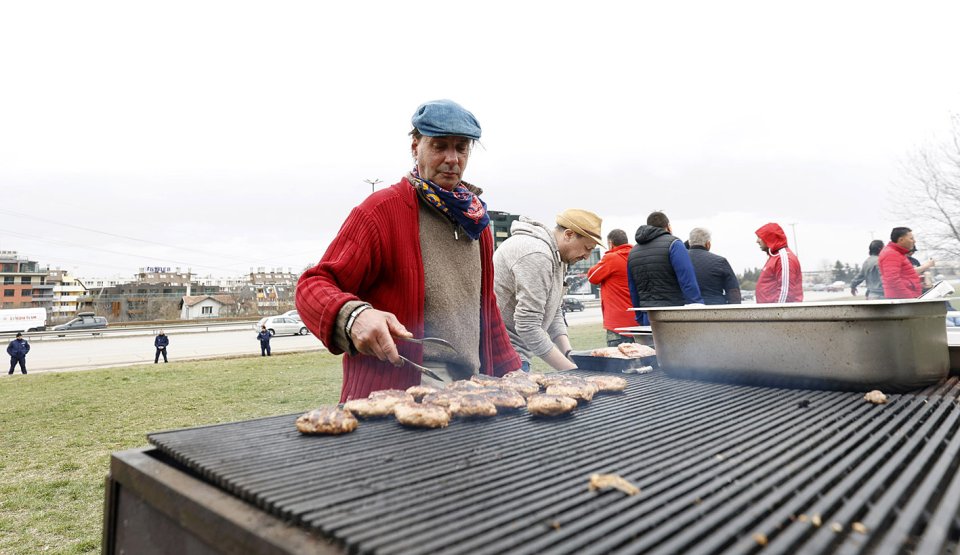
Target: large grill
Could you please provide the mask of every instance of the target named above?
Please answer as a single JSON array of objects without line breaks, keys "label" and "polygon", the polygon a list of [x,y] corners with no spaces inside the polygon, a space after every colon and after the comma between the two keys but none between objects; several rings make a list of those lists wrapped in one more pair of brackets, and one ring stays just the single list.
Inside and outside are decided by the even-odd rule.
[{"label": "large grill", "polygon": [[[205,480],[278,517],[316,533],[349,551],[379,553],[608,553],[821,552],[932,553],[955,549],[960,494],[957,379],[914,393],[890,396],[889,404],[877,406],[864,402],[862,393],[764,388],[677,380],[658,372],[630,377],[625,395],[599,396],[568,418],[540,420],[523,413],[479,421],[455,421],[447,430],[406,430],[391,420],[362,422],[356,432],[340,437],[302,437],[293,426],[295,415],[153,434],[148,437],[161,453]],[[587,482],[592,473],[617,473],[642,488],[640,495],[628,496],[618,491],[589,491]]]},{"label": "large grill", "polygon": [[[862,393],[764,388],[679,380],[655,372],[630,377],[625,395],[599,396],[568,418],[540,420],[523,413],[479,421],[455,421],[447,430],[406,430],[391,420],[363,422],[354,433],[339,437],[300,436],[292,415],[149,435],[162,456],[210,483],[347,551],[369,553],[752,553],[885,553],[954,551],[960,493],[957,377],[918,392],[891,396],[887,405],[865,403]],[[592,473],[617,473],[642,489],[632,497],[615,490],[589,491],[587,482]]]}]

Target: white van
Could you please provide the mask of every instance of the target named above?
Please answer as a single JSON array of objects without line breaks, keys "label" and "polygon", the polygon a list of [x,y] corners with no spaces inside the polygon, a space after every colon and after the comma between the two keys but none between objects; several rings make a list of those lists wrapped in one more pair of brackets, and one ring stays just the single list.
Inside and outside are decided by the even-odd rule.
[{"label": "white van", "polygon": [[0,310],[0,333],[7,332],[21,332],[44,331],[46,327],[46,309],[42,308],[24,308],[20,309],[8,309]]}]

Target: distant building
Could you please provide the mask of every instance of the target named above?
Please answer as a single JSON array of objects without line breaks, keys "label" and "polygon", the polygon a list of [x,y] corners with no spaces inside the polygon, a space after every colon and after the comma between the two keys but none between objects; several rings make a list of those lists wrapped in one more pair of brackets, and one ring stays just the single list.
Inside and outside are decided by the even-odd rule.
[{"label": "distant building", "polygon": [[288,268],[286,272],[281,269],[274,269],[267,271],[262,266],[255,270],[251,267],[249,284],[254,293],[258,309],[262,311],[278,311],[280,307],[289,305],[294,302],[296,285],[299,279],[300,275]]},{"label": "distant building", "polygon": [[498,248],[503,241],[510,237],[510,230],[512,223],[518,219],[519,215],[498,211],[487,211],[490,218],[490,226],[494,241],[494,249]]},{"label": "distant building", "polygon": [[164,284],[176,286],[186,286],[191,284],[192,280],[192,275],[190,267],[186,272],[182,272],[180,267],[173,269],[169,267],[141,267],[135,277],[135,282],[145,284]]},{"label": "distant building", "polygon": [[180,304],[181,313],[180,318],[184,320],[192,320],[206,318],[218,318],[222,315],[233,315],[236,310],[236,300],[231,295],[201,295],[199,296],[186,296],[182,297]]},{"label": "distant building", "polygon": [[50,310],[48,311],[51,321],[64,321],[73,317],[89,303],[86,287],[77,278],[70,276],[66,270],[55,269],[48,272],[47,283],[52,285],[52,301]]},{"label": "distant building", "polygon": [[179,318],[181,302],[184,296],[201,295],[217,295],[221,293],[220,287],[203,286],[188,283],[183,285],[177,284],[135,282],[101,289],[91,293],[95,309],[98,314],[107,316],[113,321],[131,321],[170,320]]},{"label": "distant building", "polygon": [[570,265],[567,270],[566,281],[569,287],[566,293],[570,294],[592,295],[599,296],[599,287],[590,283],[586,276],[589,269],[600,261],[602,255],[599,248],[595,248],[590,254],[588,258]]},{"label": "distant building", "polygon": [[0,309],[17,308],[47,308],[49,313],[53,299],[53,285],[47,283],[48,268],[42,267],[35,261],[19,255],[17,251],[0,251],[0,280],[2,280],[2,289],[0,289]]}]

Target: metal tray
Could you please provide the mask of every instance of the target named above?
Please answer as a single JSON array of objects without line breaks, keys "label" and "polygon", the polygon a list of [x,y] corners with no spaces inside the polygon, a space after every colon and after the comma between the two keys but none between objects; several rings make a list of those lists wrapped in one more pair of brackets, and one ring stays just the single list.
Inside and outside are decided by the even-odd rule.
[{"label": "metal tray", "polygon": [[945,303],[941,300],[880,300],[854,302],[666,307],[648,309],[659,363],[665,372],[680,377],[776,386],[863,390],[876,389],[891,391],[911,389],[938,382],[949,374],[950,365],[945,324]]},{"label": "metal tray", "polygon": [[609,372],[623,372],[632,369],[648,366],[657,367],[657,357],[653,356],[637,358],[625,358],[603,357],[592,356],[590,351],[572,351],[569,358],[575,363],[579,369],[585,370]]}]

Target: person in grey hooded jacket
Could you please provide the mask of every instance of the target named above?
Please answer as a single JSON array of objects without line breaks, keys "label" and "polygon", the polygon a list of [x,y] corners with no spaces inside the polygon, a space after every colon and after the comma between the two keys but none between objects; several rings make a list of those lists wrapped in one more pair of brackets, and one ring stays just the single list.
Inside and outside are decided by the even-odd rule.
[{"label": "person in grey hooded jacket", "polygon": [[602,243],[600,216],[586,210],[568,209],[556,217],[556,227],[551,229],[536,221],[523,217],[511,225],[511,236],[494,252],[494,291],[511,343],[520,356],[524,370],[529,370],[530,362],[535,355],[558,371],[577,367],[568,357],[571,348],[561,310],[564,280],[568,264],[586,259],[596,246]]}]

